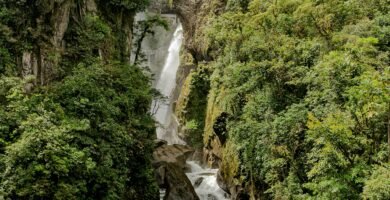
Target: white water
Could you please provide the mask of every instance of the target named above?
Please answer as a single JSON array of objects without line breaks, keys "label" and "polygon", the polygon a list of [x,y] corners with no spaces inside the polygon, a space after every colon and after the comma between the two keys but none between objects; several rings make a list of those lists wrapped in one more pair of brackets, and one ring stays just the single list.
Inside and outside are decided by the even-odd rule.
[{"label": "white water", "polygon": [[187,173],[186,174],[189,179],[194,187],[194,188],[200,199],[201,200],[227,200],[229,199],[227,193],[220,188],[217,183],[217,177],[218,169],[207,169],[201,167],[197,162],[193,161],[187,161],[187,164],[190,166],[191,172]]},{"label": "white water", "polygon": [[176,75],[178,68],[180,64],[180,49],[182,44],[183,36],[183,31],[182,26],[179,22],[170,45],[168,55],[161,73],[158,80],[157,79],[156,88],[160,93],[168,99],[164,100],[157,100],[153,102],[152,109],[156,111],[154,115],[156,119],[160,124],[160,127],[157,128],[157,138],[159,139],[166,140],[170,144],[185,144],[185,142],[180,139],[177,133],[177,129],[167,127],[171,124],[172,116],[172,107],[171,102],[172,94],[176,86]]},{"label": "white water", "polygon": [[[167,141],[169,145],[176,144],[185,144],[185,142],[178,137],[177,127],[171,124],[177,124],[177,120],[172,113],[172,94],[176,86],[176,75],[180,62],[180,50],[183,38],[183,31],[182,26],[179,22],[170,45],[168,55],[161,73],[156,82],[156,88],[159,92],[168,99],[164,100],[154,100],[152,107],[152,111],[156,119],[160,125],[157,129],[157,138],[163,140]],[[194,186],[196,192],[201,200],[227,200],[225,192],[218,186],[216,178],[218,169],[204,169],[194,161],[187,161],[187,164],[191,167],[191,172],[185,173],[193,185],[200,178],[204,180],[197,186]],[[165,189],[160,189],[160,200],[165,196]]]}]

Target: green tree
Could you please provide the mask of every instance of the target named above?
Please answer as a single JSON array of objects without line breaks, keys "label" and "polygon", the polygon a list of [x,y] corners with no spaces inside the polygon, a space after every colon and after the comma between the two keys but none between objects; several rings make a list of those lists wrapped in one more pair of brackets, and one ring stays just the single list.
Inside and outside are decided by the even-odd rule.
[{"label": "green tree", "polygon": [[[245,10],[238,5],[245,1],[228,1],[224,14],[212,18],[212,25],[208,30],[209,41],[211,45],[209,53],[214,60],[208,64],[211,71],[207,114],[205,118],[205,146],[210,149],[222,132],[226,141],[221,142],[223,150],[221,172],[228,183],[244,186],[254,198],[295,199],[360,199],[367,179],[372,174],[375,166],[383,166],[388,162],[389,148],[387,142],[389,103],[389,66],[388,37],[389,32],[388,13],[389,7],[382,1],[350,1],[334,0],[328,1],[294,0],[279,1],[275,0],[251,0]],[[225,112],[229,116],[225,123],[220,123],[219,119]],[[217,130],[208,127],[223,126]],[[238,161],[228,162],[235,157]]]},{"label": "green tree", "polygon": [[[104,66],[100,64],[95,64],[89,67],[81,66],[70,76],[46,89],[42,88],[42,92],[31,95],[26,95],[22,84],[10,82],[7,98],[7,115],[17,117],[12,132],[20,135],[10,139],[5,138],[10,144],[6,143],[6,151],[1,162],[5,167],[2,175],[0,188],[5,198],[16,199],[22,198],[47,199],[154,199],[158,198],[158,193],[150,163],[155,133],[154,121],[148,112],[151,101],[151,92],[149,79],[144,76],[138,67],[118,64]],[[2,119],[2,132],[10,135],[10,129],[3,125]]]}]

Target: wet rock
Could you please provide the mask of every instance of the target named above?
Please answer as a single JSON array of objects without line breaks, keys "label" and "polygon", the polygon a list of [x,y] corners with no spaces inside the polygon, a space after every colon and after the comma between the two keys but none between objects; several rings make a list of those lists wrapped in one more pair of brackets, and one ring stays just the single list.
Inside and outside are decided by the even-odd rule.
[{"label": "wet rock", "polygon": [[165,163],[158,166],[155,166],[155,176],[158,184],[160,188],[165,188],[167,187],[166,182],[166,168]]},{"label": "wet rock", "polygon": [[187,146],[183,145],[168,145],[161,141],[156,141],[158,145],[153,154],[153,164],[155,171],[155,176],[160,187],[166,189],[164,200],[200,200],[196,193],[190,181],[186,175],[184,171],[186,167],[186,160],[193,154],[193,149]]},{"label": "wet rock", "polygon": [[204,178],[202,177],[198,178],[194,183],[194,187],[196,188],[200,186],[204,180]]},{"label": "wet rock", "polygon": [[155,165],[156,170],[155,171],[155,175],[158,183],[160,187],[165,189],[165,195],[164,200],[200,200],[196,193],[190,181],[186,175],[181,167],[173,163],[160,162]]},{"label": "wet rock", "polygon": [[222,189],[229,194],[230,194],[230,199],[233,200],[248,200],[250,199],[249,192],[245,190],[245,188],[240,185],[238,185],[223,179],[223,177],[221,173],[221,171],[219,171],[217,175],[217,182],[220,188]]},{"label": "wet rock", "polygon": [[204,148],[203,155],[203,162],[207,163],[208,166],[212,168],[219,168],[221,163],[221,158],[222,146],[218,145],[216,145],[211,148]]},{"label": "wet rock", "polygon": [[[195,151],[191,159],[192,160],[202,161],[203,157],[203,150],[201,149],[199,149]],[[205,163],[201,163],[202,165]]]},{"label": "wet rock", "polygon": [[182,169],[178,166],[174,164],[168,163],[167,162],[165,166],[166,172],[165,170],[166,190],[166,195],[164,199],[165,200],[199,200],[199,198],[196,193],[190,181]]},{"label": "wet rock", "polygon": [[215,196],[211,194],[208,194],[207,200],[217,200],[219,199]]},{"label": "wet rock", "polygon": [[164,145],[167,145],[167,141],[158,139],[156,139],[155,141],[154,139],[155,147],[156,148],[158,148]]},{"label": "wet rock", "polygon": [[219,170],[217,174],[217,182],[220,188],[229,193],[230,194],[231,194],[229,190],[229,185],[228,187],[227,181],[224,180],[221,173],[221,170]]}]

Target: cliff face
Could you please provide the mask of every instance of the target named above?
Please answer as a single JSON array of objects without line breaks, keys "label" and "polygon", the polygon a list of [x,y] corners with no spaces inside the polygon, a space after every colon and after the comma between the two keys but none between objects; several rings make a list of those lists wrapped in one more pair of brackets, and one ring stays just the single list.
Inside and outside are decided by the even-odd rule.
[{"label": "cliff face", "polygon": [[205,36],[206,30],[210,25],[210,20],[215,16],[223,12],[226,2],[223,0],[174,0],[170,6],[167,0],[154,0],[149,8],[152,12],[153,11],[157,13],[168,14],[175,14],[179,17],[181,22],[183,25],[184,35],[186,40],[184,46],[185,44],[185,50],[189,52],[193,57],[195,62],[200,62],[211,59],[208,55],[208,50],[209,46]]},{"label": "cliff face", "polygon": [[[22,76],[25,77],[30,75],[34,75],[37,77],[36,82],[43,85],[50,79],[49,77],[55,73],[55,67],[58,63],[58,56],[60,56],[63,51],[63,38],[66,31],[69,25],[72,2],[71,0],[64,0],[50,3],[47,7],[47,11],[45,13],[41,13],[38,17],[34,19],[36,22],[36,29],[39,29],[45,26],[46,20],[51,21],[50,26],[51,32],[47,34],[48,40],[46,43],[41,43],[36,45],[32,50],[24,51],[19,59],[23,62],[18,62],[21,66],[22,72]],[[88,5],[83,5],[86,7]]]},{"label": "cliff face", "polygon": [[[125,61],[130,59],[132,39],[132,30],[135,11],[121,9],[115,8],[110,10],[104,2],[93,0],[76,1],[74,0],[61,0],[59,1],[44,1],[33,6],[32,12],[30,20],[31,26],[27,28],[35,35],[31,36],[18,36],[21,37],[32,37],[35,39],[29,44],[30,48],[23,48],[21,51],[17,50],[16,66],[20,69],[21,77],[26,77],[33,74],[36,77],[35,84],[44,85],[57,78],[63,69],[59,68],[60,63],[63,62],[62,56],[72,54],[72,50],[68,50],[72,43],[69,39],[73,39],[75,36],[69,36],[73,30],[70,29],[81,25],[86,19],[95,17],[105,21],[111,26],[116,38],[106,45],[115,47],[118,51],[109,51],[102,47],[91,50],[97,53],[101,58],[106,59],[116,57],[120,60]],[[84,33],[76,33],[81,35]]]},{"label": "cliff face", "polygon": [[[373,101],[360,94],[368,95],[366,88],[378,88],[378,99],[387,95],[386,91],[380,89],[384,83],[382,78],[389,75],[384,69],[388,66],[388,59],[381,60],[381,55],[387,54],[388,39],[384,39],[384,33],[390,29],[381,20],[388,17],[388,10],[383,1],[375,1],[370,4],[357,1],[347,4],[343,1],[214,1],[185,1],[176,0],[174,5],[186,28],[186,49],[183,69],[185,80],[176,105],[176,114],[188,138],[203,139],[204,162],[220,168],[219,181],[221,186],[232,194],[232,199],[295,199],[304,198],[327,199],[336,197],[342,199],[355,199],[364,198],[371,183],[366,173],[357,173],[364,162],[367,171],[378,163],[371,158],[381,154],[374,144],[390,146],[386,137],[374,137],[363,129],[373,126],[373,134],[386,136],[390,128],[379,125],[388,120],[388,102],[380,101],[384,107],[376,115],[365,118],[365,126],[354,116]],[[378,63],[361,67],[370,59]],[[368,138],[373,141],[373,145],[363,145]],[[360,136],[355,140],[349,139],[347,135]],[[383,156],[380,162],[388,163],[388,158]],[[363,45],[360,41],[372,41]],[[367,103],[360,103],[364,98]]]},{"label": "cliff face", "polygon": [[215,16],[223,12],[225,5],[225,0],[174,0],[173,4],[173,8],[182,21],[185,32],[185,36],[186,40],[185,47],[188,52],[193,56],[195,63],[204,61],[208,61],[211,59],[208,54],[209,45],[207,40],[205,36],[207,29],[210,25],[210,20]]},{"label": "cliff face", "polygon": [[[207,96],[209,92],[210,86],[209,78],[210,74],[210,70],[203,66],[214,59],[209,55],[210,47],[206,35],[212,19],[223,12],[225,7],[226,2],[222,0],[174,0],[172,7],[164,7],[161,12],[175,12],[180,19],[183,25],[185,41],[182,55],[181,66],[178,73],[176,95],[177,99],[175,112],[181,125],[181,132],[188,143],[199,148],[204,147],[204,156],[203,160],[211,166],[218,166],[222,156],[221,154],[223,142],[218,137],[212,130],[214,123],[221,113],[215,110],[210,113],[206,113],[208,103]],[[211,107],[216,108],[210,104]],[[203,133],[205,129],[206,134]]]},{"label": "cliff face", "polygon": [[[182,52],[181,65],[177,74],[177,86],[174,94],[176,103],[175,113],[181,125],[180,128],[184,138],[189,144],[199,149],[205,146],[204,151],[204,161],[213,166],[218,166],[221,159],[221,149],[222,145],[218,138],[213,136],[207,136],[202,140],[203,130],[206,127],[212,127],[214,122],[220,113],[215,112],[216,117],[206,120],[207,96],[209,92],[209,81],[207,77],[211,74],[207,69],[200,67],[204,64],[213,59],[208,53],[210,49],[206,35],[207,29],[210,25],[210,20],[215,16],[221,13],[226,3],[222,0],[174,0],[171,7],[164,0],[154,1],[154,3],[151,7],[156,11],[163,13],[173,13],[178,16],[183,26],[185,40]],[[191,124],[197,126],[191,128]],[[204,145],[202,144],[204,139]],[[195,86],[197,83],[198,87]]]},{"label": "cliff face", "polygon": [[152,165],[153,141],[155,137],[155,124],[149,112],[154,90],[150,86],[150,80],[137,65],[129,65],[134,14],[144,9],[148,0],[8,0],[0,2],[0,175],[0,199],[158,199],[158,186],[154,178]]}]

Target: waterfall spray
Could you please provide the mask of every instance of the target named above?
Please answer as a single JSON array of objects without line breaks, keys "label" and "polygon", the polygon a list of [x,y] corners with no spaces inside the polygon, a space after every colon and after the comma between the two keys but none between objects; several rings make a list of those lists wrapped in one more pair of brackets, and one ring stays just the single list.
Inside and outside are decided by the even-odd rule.
[{"label": "waterfall spray", "polygon": [[160,123],[160,127],[157,128],[157,138],[164,140],[168,142],[168,144],[186,144],[178,136],[176,128],[171,128],[167,127],[172,123],[172,107],[171,103],[172,99],[172,94],[176,86],[176,75],[178,68],[180,64],[180,49],[182,44],[183,36],[183,32],[182,25],[179,23],[174,34],[171,44],[169,48],[169,52],[162,71],[158,80],[157,79],[156,87],[161,93],[164,96],[168,98],[164,101],[165,100],[157,100],[153,103],[157,110],[155,114],[156,120]]}]

